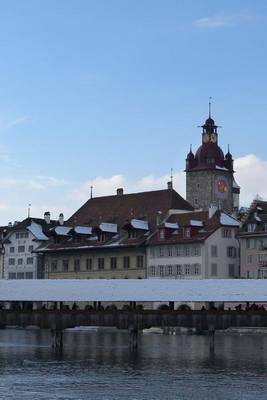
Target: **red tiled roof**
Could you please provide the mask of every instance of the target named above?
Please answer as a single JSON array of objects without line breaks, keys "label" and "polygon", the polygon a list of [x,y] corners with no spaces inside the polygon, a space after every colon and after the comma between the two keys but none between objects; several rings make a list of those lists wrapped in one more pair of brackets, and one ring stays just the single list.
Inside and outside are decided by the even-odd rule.
[{"label": "red tiled roof", "polygon": [[116,223],[121,227],[127,219],[135,218],[148,220],[150,229],[153,229],[156,225],[156,220],[157,212],[161,211],[163,215],[170,209],[193,210],[193,207],[174,190],[172,189],[168,189],[164,190],[160,190],[128,194],[110,196],[98,197],[90,199],[77,211],[72,215],[66,223],[68,225],[84,225],[95,226],[102,222]]}]

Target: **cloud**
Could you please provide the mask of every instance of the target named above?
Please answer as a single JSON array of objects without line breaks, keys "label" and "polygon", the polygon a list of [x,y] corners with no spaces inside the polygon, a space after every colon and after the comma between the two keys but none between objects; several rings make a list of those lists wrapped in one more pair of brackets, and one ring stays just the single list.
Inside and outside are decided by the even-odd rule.
[{"label": "cloud", "polygon": [[262,160],[252,153],[243,157],[236,159],[235,164],[236,174],[235,178],[238,183],[241,187],[241,204],[247,206],[250,204],[257,194],[266,199],[267,199],[267,187],[266,183],[267,171],[267,161]]},{"label": "cloud", "polygon": [[216,15],[208,17],[204,17],[193,21],[193,26],[203,29],[215,29],[225,27],[233,26],[243,22],[250,21],[256,18],[255,17],[251,15],[243,13],[245,14],[222,15]]},{"label": "cloud", "polygon": [[[31,215],[37,217],[42,217],[44,212],[50,210],[53,219],[57,218],[60,212],[64,213],[66,219],[70,217],[82,204],[90,198],[90,186],[93,185],[93,197],[116,194],[116,188],[123,187],[125,193],[155,190],[167,188],[167,182],[171,179],[168,173],[159,176],[149,175],[135,179],[130,179],[125,175],[121,174],[117,174],[107,177],[100,176],[84,182],[73,183],[57,177],[39,175],[21,179],[10,177],[0,178],[0,187],[2,195],[2,201],[0,204],[0,225],[16,220],[23,220],[27,215],[28,204],[31,203]],[[235,178],[237,182],[241,187],[241,205],[248,206],[257,194],[267,199],[267,185],[265,185],[267,173],[267,161],[263,160],[252,154],[248,154],[235,160]],[[185,172],[179,171],[173,175],[173,184],[176,191],[185,198]]]},{"label": "cloud", "polygon": [[11,120],[0,119],[0,131],[6,131],[11,129],[17,126],[27,123],[31,118],[28,116],[24,116]]}]

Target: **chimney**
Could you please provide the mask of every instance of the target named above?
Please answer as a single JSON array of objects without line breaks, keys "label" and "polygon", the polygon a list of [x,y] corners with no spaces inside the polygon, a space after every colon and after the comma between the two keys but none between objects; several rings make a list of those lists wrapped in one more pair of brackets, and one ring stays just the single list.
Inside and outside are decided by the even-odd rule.
[{"label": "chimney", "polygon": [[118,196],[122,196],[123,194],[123,188],[118,188],[117,190],[117,194]]},{"label": "chimney", "polygon": [[64,217],[63,213],[60,213],[59,216],[58,221],[60,226],[61,224],[61,226],[64,225]]},{"label": "chimney", "polygon": [[167,186],[168,190],[169,190],[173,189],[172,181],[168,181],[170,182],[167,182]]},{"label": "chimney", "polygon": [[162,212],[160,211],[158,211],[156,217],[156,222],[157,226],[160,225],[162,216]]},{"label": "chimney", "polygon": [[44,219],[47,224],[50,224],[50,212],[48,211],[44,213]]},{"label": "chimney", "polygon": [[12,222],[9,222],[8,225],[8,227],[12,227]]},{"label": "chimney", "polygon": [[213,217],[213,216],[216,212],[218,209],[216,205],[212,204],[211,204],[209,208],[209,219]]}]

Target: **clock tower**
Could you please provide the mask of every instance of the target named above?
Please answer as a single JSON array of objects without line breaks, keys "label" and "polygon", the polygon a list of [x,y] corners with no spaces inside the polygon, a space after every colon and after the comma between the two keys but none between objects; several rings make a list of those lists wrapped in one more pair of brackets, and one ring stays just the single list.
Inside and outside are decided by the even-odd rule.
[{"label": "clock tower", "polygon": [[211,205],[215,205],[220,208],[229,213],[238,212],[239,204],[239,200],[240,188],[234,180],[233,159],[229,149],[226,156],[219,146],[218,141],[218,127],[209,112],[209,117],[202,126],[202,144],[194,155],[191,148],[186,159],[186,199],[194,208],[207,210]]}]

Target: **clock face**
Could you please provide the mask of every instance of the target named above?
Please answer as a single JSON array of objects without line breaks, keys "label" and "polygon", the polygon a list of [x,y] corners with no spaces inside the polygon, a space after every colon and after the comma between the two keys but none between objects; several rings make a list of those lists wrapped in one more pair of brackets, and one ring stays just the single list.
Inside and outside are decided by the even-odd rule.
[{"label": "clock face", "polygon": [[204,143],[208,143],[209,139],[209,135],[207,133],[203,135],[203,141]]},{"label": "clock face", "polygon": [[227,198],[229,191],[229,184],[227,178],[223,177],[217,177],[215,181],[215,191],[216,195],[220,198]]},{"label": "clock face", "polygon": [[212,143],[216,143],[217,141],[217,135],[213,133],[211,135],[211,141]]}]

